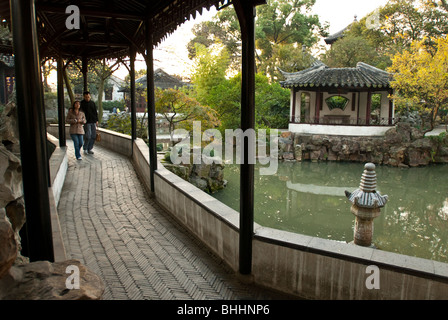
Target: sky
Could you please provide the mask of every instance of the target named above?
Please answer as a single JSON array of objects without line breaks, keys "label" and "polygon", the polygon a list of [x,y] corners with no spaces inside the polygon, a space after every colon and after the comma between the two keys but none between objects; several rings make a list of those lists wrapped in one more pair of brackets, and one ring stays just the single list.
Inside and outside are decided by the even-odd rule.
[{"label": "sky", "polygon": [[[195,24],[206,20],[210,20],[216,14],[216,10],[213,6],[210,11],[204,9],[202,15],[198,14],[194,20],[192,19],[179,26],[177,30],[156,47],[154,51],[154,69],[161,68],[170,74],[178,74],[189,78],[192,61],[188,59],[188,55],[186,47],[193,34],[191,30]],[[374,11],[377,8],[386,4],[388,0],[317,0],[311,12],[319,15],[321,22],[329,21],[329,33],[331,34],[341,30],[351,23],[356,15],[358,20]],[[127,68],[123,67],[113,74],[123,80],[128,74]],[[137,56],[136,66],[136,70],[146,69],[146,66],[141,56]]]},{"label": "sky", "polygon": [[[202,21],[209,20],[217,13],[213,6],[210,11],[204,10],[202,15],[197,15],[195,20],[191,19],[182,25],[171,35],[156,48],[154,52],[154,63],[155,69],[160,68],[171,74],[189,75],[192,62],[188,59],[188,55],[186,47],[189,41],[193,36],[191,30],[194,25]],[[351,23],[356,15],[358,20],[371,13],[377,8],[386,4],[389,0],[317,0],[311,13],[318,14],[322,23],[326,21],[329,23],[329,33],[332,34],[341,30]],[[136,70],[146,68],[142,60],[136,64]],[[126,69],[115,75],[124,78],[127,74]]]}]

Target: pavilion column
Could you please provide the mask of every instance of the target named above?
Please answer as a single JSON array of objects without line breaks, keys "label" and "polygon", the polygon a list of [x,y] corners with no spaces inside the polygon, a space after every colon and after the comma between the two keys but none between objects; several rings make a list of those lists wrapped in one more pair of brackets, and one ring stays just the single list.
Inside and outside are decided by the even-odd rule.
[{"label": "pavilion column", "polygon": [[[393,99],[389,99],[389,117],[388,124],[391,125],[393,124],[393,119],[394,115],[393,114]],[[388,92],[392,97],[393,93],[393,90],[389,90]]]},{"label": "pavilion column", "polygon": [[322,93],[320,90],[316,92],[316,96],[315,113],[315,122],[317,125],[320,121],[320,112],[322,105]]},{"label": "pavilion column", "polygon": [[63,76],[64,68],[64,63],[62,57],[57,57],[57,90],[58,112],[58,123],[59,123],[58,127],[59,133],[59,147],[66,147],[66,141],[65,118],[64,94],[64,83],[63,85],[64,80]]},{"label": "pavilion column", "polygon": [[132,140],[135,140],[137,137],[137,132],[136,111],[136,104],[135,97],[136,99],[135,77],[135,65],[136,51],[135,47],[131,44],[130,51],[130,100],[131,122],[132,134],[131,132]]},{"label": "pavilion column", "polygon": [[12,28],[15,62],[17,109],[20,140],[21,159],[24,197],[26,212],[26,245],[30,261],[47,260],[53,262],[54,260],[49,198],[49,173],[46,146],[45,113],[41,75],[41,71],[37,32],[34,0],[10,0]]},{"label": "pavilion column", "polygon": [[371,108],[372,92],[369,90],[367,93],[366,113],[366,125],[370,125],[371,112]]},{"label": "pavilion column", "polygon": [[150,170],[151,188],[151,192],[155,192],[154,181],[154,174],[157,169],[157,161],[156,138],[156,124],[155,117],[156,119],[155,108],[155,94],[154,75],[153,52],[153,33],[151,27],[151,22],[148,18],[146,21],[146,39],[145,43],[146,49],[146,54],[145,56],[147,68],[147,98],[148,120],[148,134],[149,146]]},{"label": "pavilion column", "polygon": [[295,123],[299,121],[296,121],[296,95],[297,93],[295,88],[293,86],[292,91],[292,118],[290,122]]},{"label": "pavilion column", "polygon": [[[258,1],[236,0],[233,2],[238,18],[241,30],[242,44],[242,72],[241,95],[241,129],[245,132],[248,130],[254,130],[255,124],[255,25],[256,5],[265,3],[265,1]],[[244,155],[240,169],[240,220],[239,251],[239,272],[242,274],[250,274],[252,269],[252,247],[254,216],[254,166],[253,161],[249,161],[249,143],[254,143],[248,140],[243,145],[242,151]]]}]

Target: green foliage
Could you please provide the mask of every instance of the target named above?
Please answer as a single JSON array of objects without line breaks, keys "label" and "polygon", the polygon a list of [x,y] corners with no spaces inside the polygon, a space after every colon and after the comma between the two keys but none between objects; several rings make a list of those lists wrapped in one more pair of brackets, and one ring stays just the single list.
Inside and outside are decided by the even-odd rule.
[{"label": "green foliage", "polygon": [[356,67],[357,63],[361,61],[374,66],[378,66],[382,62],[378,53],[371,43],[364,38],[359,36],[347,35],[341,39],[337,40],[327,52],[321,57],[322,61],[330,67],[336,68],[349,67]]},{"label": "green foliage", "polygon": [[125,101],[123,100],[119,100],[121,101],[104,101],[102,102],[103,110],[106,110],[112,112],[113,108],[116,107],[123,111],[126,105]]},{"label": "green foliage", "polygon": [[[297,63],[296,55],[280,54],[289,50],[302,51],[302,44],[310,47],[318,42],[318,35],[327,36],[326,26],[322,26],[317,15],[311,14],[311,9],[316,0],[291,1],[287,0],[268,0],[266,5],[258,6],[255,32],[257,55],[257,70],[270,77],[271,81],[280,75],[276,67],[288,66]],[[240,66],[241,50],[240,43],[241,39],[239,23],[234,9],[229,7],[219,11],[214,20],[197,25],[194,30],[195,37],[188,45],[190,59],[196,57],[197,53],[195,44],[200,44],[208,48],[218,43],[225,47],[230,59],[229,66],[232,71],[238,71]]]},{"label": "green foliage", "polygon": [[[200,103],[208,105],[216,111],[218,117],[221,122],[220,129],[235,129],[240,127],[241,81],[241,73],[227,79],[225,76],[225,70],[222,65],[217,62],[222,58],[218,55],[212,55],[209,49],[199,47],[201,56],[197,56],[196,65],[196,70],[202,70],[196,72],[192,80],[194,87],[194,95]],[[278,83],[270,83],[269,78],[261,74],[256,74],[256,127],[286,128],[288,126],[290,97],[290,91],[281,87]]]},{"label": "green foliage", "polygon": [[106,128],[113,131],[125,134],[130,135],[132,134],[131,119],[131,117],[129,113],[121,113],[117,114],[111,114],[108,119],[107,121]]},{"label": "green foliage", "polygon": [[408,106],[412,106],[418,110],[423,122],[429,117],[430,126],[427,131],[432,130],[440,110],[447,109],[448,105],[448,41],[444,38],[432,39],[437,45],[436,51],[426,44],[424,40],[413,42],[410,49],[397,54],[393,59],[393,63],[389,71],[394,73],[394,80],[390,83],[395,92],[394,97],[396,105],[401,106],[402,110]]},{"label": "green foliage", "polygon": [[194,121],[201,121],[201,128],[204,130],[217,127],[219,123],[216,112],[211,108],[206,105],[201,104],[198,100],[188,95],[188,92],[175,89],[168,89],[162,90],[156,87],[155,94],[155,100],[156,113],[162,114],[169,125],[170,136],[176,128],[182,128],[191,132],[192,130]]}]

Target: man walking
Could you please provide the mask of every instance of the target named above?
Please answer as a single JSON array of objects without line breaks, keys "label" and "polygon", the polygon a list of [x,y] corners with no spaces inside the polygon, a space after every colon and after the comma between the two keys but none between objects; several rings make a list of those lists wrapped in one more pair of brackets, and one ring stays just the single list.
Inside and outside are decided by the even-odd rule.
[{"label": "man walking", "polygon": [[95,153],[92,151],[96,136],[96,131],[98,124],[98,115],[95,103],[91,99],[90,92],[86,91],[83,94],[84,98],[81,102],[80,110],[84,112],[86,119],[86,124],[84,125],[85,137],[85,142],[83,146],[84,153],[93,154]]}]

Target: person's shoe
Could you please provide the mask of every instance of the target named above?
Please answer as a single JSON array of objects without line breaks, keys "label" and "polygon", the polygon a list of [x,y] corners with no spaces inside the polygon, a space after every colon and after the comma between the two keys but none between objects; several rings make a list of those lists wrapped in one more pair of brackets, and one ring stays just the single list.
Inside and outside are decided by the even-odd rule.
[{"label": "person's shoe", "polygon": [[82,160],[82,157],[78,157],[77,160]]},{"label": "person's shoe", "polygon": [[87,154],[88,154],[88,151],[84,149],[84,153]]},{"label": "person's shoe", "polygon": [[89,149],[88,154],[94,154],[94,153],[91,149],[90,151]]}]

